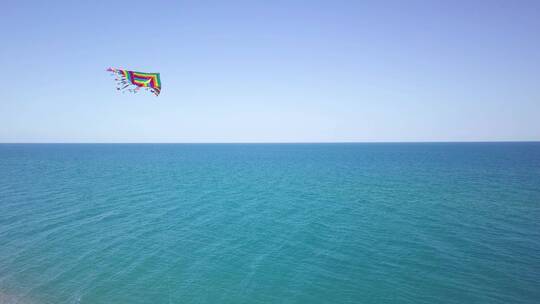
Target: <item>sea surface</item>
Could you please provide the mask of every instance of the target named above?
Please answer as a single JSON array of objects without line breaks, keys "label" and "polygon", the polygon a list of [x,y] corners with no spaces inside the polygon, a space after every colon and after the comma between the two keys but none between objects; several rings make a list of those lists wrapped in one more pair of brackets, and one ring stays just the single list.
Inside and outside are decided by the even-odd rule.
[{"label": "sea surface", "polygon": [[34,304],[109,303],[113,304],[164,303],[540,303],[540,143],[390,143],[384,144],[0,144],[0,303]]}]

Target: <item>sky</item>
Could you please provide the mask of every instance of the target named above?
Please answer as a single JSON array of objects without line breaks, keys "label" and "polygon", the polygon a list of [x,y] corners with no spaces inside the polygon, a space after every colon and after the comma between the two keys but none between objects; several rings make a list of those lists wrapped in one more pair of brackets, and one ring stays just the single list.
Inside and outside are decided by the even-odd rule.
[{"label": "sky", "polygon": [[[36,1],[4,1],[0,13],[0,83],[0,142],[97,142],[178,143],[205,142],[348,142],[423,141],[540,141],[540,1],[414,1],[281,1]],[[147,92],[137,94],[119,93],[112,78],[105,70],[108,66],[146,72],[160,72],[163,88],[159,98]]]}]

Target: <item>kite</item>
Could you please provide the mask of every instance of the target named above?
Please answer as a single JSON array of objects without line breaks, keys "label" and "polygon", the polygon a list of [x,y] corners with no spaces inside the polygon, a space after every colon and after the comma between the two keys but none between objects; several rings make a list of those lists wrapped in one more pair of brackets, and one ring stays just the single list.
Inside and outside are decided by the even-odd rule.
[{"label": "kite", "polygon": [[117,84],[117,90],[122,91],[128,90],[129,92],[136,93],[142,88],[148,90],[157,96],[161,93],[161,82],[159,73],[148,73],[132,71],[124,70],[122,69],[108,68],[107,71],[112,73],[115,77]]}]

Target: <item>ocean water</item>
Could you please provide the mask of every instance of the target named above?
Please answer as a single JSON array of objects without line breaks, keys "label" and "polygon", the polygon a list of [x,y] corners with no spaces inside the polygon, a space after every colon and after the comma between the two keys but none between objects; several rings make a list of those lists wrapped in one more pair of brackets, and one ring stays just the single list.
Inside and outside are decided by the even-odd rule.
[{"label": "ocean water", "polygon": [[422,144],[305,144],[53,145],[0,145],[0,303],[36,304],[89,303],[413,303],[540,303],[540,143],[428,143]]}]

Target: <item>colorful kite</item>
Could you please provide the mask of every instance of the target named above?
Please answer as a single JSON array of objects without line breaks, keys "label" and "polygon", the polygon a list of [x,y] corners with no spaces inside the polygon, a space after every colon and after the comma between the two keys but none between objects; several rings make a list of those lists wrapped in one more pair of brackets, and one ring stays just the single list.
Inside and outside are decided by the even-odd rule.
[{"label": "colorful kite", "polygon": [[161,88],[160,73],[145,73],[112,68],[108,68],[107,71],[112,72],[117,82],[117,90],[127,90],[136,94],[140,88],[144,88],[155,94],[157,96],[161,93]]}]

